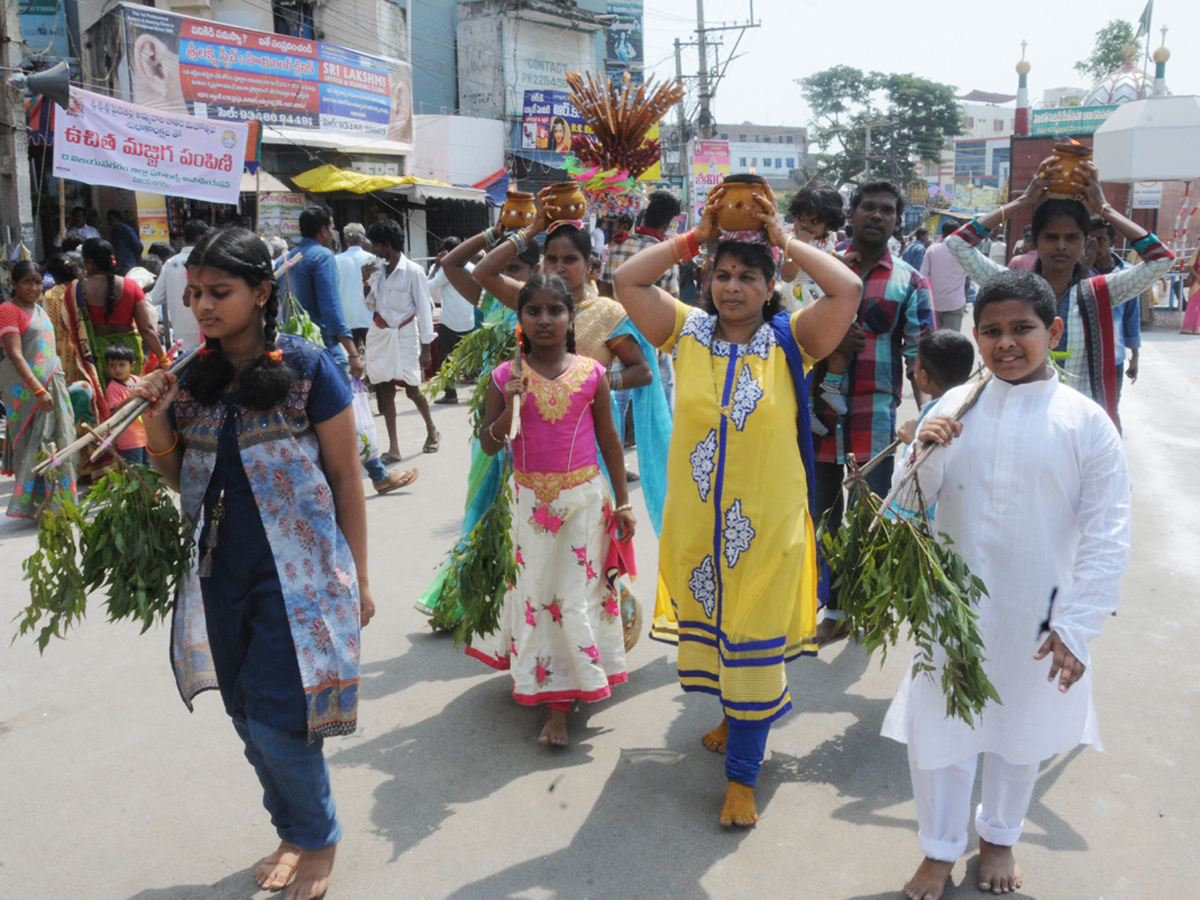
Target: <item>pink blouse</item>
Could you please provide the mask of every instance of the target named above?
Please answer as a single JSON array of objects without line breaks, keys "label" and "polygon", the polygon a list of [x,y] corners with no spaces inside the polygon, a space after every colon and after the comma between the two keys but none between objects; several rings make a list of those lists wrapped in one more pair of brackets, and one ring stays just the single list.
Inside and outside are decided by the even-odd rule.
[{"label": "pink blouse", "polygon": [[[543,378],[527,364],[521,369],[528,379],[529,387],[521,403],[521,431],[513,443],[514,467],[518,473],[568,473],[597,467],[597,453],[592,403],[606,369],[593,359],[577,354],[573,364],[554,381]],[[512,360],[495,367],[492,378],[502,392],[512,374]]]}]

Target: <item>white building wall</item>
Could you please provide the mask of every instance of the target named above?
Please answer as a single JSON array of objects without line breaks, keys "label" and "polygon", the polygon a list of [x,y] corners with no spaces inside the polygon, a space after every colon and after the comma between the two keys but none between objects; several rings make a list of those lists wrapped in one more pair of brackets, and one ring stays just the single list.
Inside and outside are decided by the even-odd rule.
[{"label": "white building wall", "polygon": [[420,115],[415,117],[414,153],[409,174],[426,179],[435,179],[452,184],[474,184],[505,167],[504,149],[506,136],[505,123],[499,120],[445,115]]}]

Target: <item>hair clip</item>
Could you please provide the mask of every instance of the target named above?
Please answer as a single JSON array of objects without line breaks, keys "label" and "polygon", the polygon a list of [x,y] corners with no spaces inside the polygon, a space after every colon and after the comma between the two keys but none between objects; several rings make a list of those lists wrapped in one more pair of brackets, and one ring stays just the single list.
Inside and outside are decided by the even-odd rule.
[{"label": "hair clip", "polygon": [[267,357],[277,363],[281,363],[283,360],[283,354],[281,349],[276,349],[266,353]]},{"label": "hair clip", "polygon": [[522,345],[524,337],[523,330],[519,322],[515,327],[515,337],[517,342],[519,346]]}]

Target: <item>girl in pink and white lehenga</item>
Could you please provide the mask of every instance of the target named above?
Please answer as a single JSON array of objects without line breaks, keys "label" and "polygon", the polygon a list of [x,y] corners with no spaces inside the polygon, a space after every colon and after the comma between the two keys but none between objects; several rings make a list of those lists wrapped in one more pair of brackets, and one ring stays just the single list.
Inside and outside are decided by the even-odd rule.
[{"label": "girl in pink and white lehenga", "polygon": [[[513,697],[523,705],[547,705],[547,719],[538,741],[555,746],[567,745],[566,715],[575,701],[596,701],[610,696],[610,686],[627,681],[623,630],[615,579],[609,571],[633,571],[631,540],[635,524],[628,498],[622,449],[611,410],[610,392],[602,364],[574,352],[574,304],[568,285],[555,274],[538,274],[522,286],[517,305],[524,357],[517,373],[511,360],[494,369],[480,433],[482,449],[490,455],[507,450],[517,396],[521,397],[519,434],[511,441],[516,487],[512,538],[519,575],[505,598],[498,631],[475,641],[467,653],[513,675]],[[597,445],[611,479],[615,508],[597,459]]]}]

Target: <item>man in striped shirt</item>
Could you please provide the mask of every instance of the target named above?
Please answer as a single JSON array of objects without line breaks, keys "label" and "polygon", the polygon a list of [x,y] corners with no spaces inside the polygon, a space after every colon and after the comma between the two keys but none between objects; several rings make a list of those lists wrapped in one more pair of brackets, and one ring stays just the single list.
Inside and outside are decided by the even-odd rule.
[{"label": "man in striped shirt", "polygon": [[[846,260],[862,279],[864,290],[858,315],[838,350],[851,357],[841,384],[849,412],[841,417],[824,404],[819,414],[828,434],[814,439],[817,514],[829,511],[828,528],[835,533],[841,522],[846,455],[853,454],[860,466],[885,449],[896,436],[896,411],[901,401],[904,379],[914,366],[920,336],[935,329],[929,284],[919,272],[890,253],[887,244],[904,209],[904,194],[889,181],[872,181],[858,187],[851,199],[849,221],[853,226],[853,239]],[[817,640],[821,644],[846,633],[836,596],[830,595],[823,622],[818,625]],[[890,457],[867,476],[868,486],[881,497],[889,490],[894,463]],[[819,382],[823,375],[821,364],[813,379]]]}]

